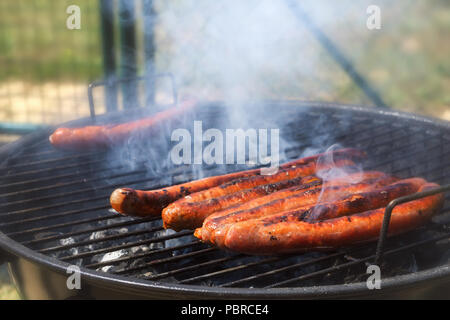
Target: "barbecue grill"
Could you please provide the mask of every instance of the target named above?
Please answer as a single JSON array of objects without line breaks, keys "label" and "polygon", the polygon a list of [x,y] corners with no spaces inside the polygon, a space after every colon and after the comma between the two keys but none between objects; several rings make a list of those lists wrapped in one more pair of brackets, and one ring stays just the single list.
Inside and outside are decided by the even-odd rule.
[{"label": "barbecue grill", "polygon": [[[260,257],[223,251],[200,242],[188,231],[176,232],[164,230],[160,218],[135,219],[118,215],[109,207],[109,195],[116,188],[125,186],[140,189],[153,189],[206,176],[222,174],[242,169],[236,166],[216,165],[198,167],[165,165],[166,147],[158,145],[157,152],[151,152],[152,161],[160,159],[161,167],[154,167],[141,158],[131,164],[115,156],[120,150],[105,151],[91,150],[72,152],[56,150],[47,141],[52,130],[42,130],[1,148],[0,221],[0,245],[9,263],[11,273],[22,295],[27,298],[179,298],[302,298],[395,297],[409,298],[426,297],[450,297],[450,203],[448,194],[442,211],[430,223],[414,231],[386,239],[383,250],[381,290],[367,289],[367,265],[374,262],[377,242],[367,243],[334,251]],[[278,127],[284,142],[281,151],[285,161],[299,157],[310,148],[325,148],[337,142],[345,147],[360,148],[368,153],[368,161],[363,164],[365,170],[380,170],[404,178],[417,175],[446,186],[450,181],[450,125],[446,122],[400,112],[355,106],[313,102],[285,101],[267,101],[256,104],[260,113],[271,117],[255,117],[254,127]],[[203,121],[203,127],[223,128],[227,105],[222,102],[208,102],[200,105],[181,122],[188,127],[194,119]],[[76,126],[123,121],[125,113],[117,113],[77,120],[65,125]],[[66,284],[69,265],[79,265],[81,274],[81,290],[68,290]],[[126,117],[142,115],[142,110],[128,111]],[[170,124],[171,128],[181,127],[178,122]]]}]

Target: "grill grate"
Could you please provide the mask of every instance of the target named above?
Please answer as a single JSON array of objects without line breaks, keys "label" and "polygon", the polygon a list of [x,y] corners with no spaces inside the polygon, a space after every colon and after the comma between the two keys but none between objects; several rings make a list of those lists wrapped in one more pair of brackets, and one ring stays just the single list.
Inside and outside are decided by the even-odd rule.
[{"label": "grill grate", "polygon": [[[143,280],[227,287],[249,287],[272,288],[276,287],[337,284],[362,281],[365,272],[364,265],[374,260],[375,243],[344,249],[334,252],[317,252],[286,256],[258,257],[226,252],[207,246],[194,238],[191,231],[175,232],[164,230],[159,218],[134,219],[120,216],[110,210],[109,195],[115,188],[125,186],[141,189],[152,189],[197,178],[196,168],[183,166],[163,169],[164,174],[149,170],[143,162],[134,163],[133,167],[112,157],[111,153],[89,152],[77,153],[63,152],[53,149],[47,141],[47,134],[42,134],[37,140],[21,146],[18,152],[10,154],[0,171],[2,175],[0,187],[0,230],[14,240],[40,253],[92,269]],[[289,138],[285,147],[285,160],[298,158],[306,148],[325,147],[335,143],[368,151],[370,161],[364,165],[365,169],[382,170],[401,177],[420,176],[444,185],[450,183],[450,129],[431,123],[386,114],[323,106],[315,108],[287,105],[272,124],[281,128],[281,136]],[[444,263],[438,259],[449,250],[450,203],[448,195],[442,212],[432,224],[414,232],[389,239],[385,255],[390,276],[413,272],[429,266],[419,260],[425,246],[436,256],[435,264]],[[214,121],[223,108],[211,106],[204,111],[198,111],[195,116],[216,127]],[[203,168],[203,175],[215,175],[237,170],[230,166],[210,166]],[[411,262],[407,267],[403,265],[404,261]]]}]

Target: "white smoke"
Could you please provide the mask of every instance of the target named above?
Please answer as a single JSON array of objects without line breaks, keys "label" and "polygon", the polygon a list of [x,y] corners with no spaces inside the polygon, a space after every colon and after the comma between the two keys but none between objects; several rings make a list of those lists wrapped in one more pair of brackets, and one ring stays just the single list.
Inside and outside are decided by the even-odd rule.
[{"label": "white smoke", "polygon": [[[201,101],[220,100],[224,102],[228,109],[226,121],[236,128],[264,128],[263,123],[269,123],[277,117],[277,110],[273,109],[265,114],[259,113],[262,100],[291,99],[309,100],[322,96],[327,90],[328,85],[317,67],[331,61],[318,42],[290,10],[285,1],[257,0],[240,1],[236,0],[192,0],[170,1],[158,0],[154,2],[156,15],[155,19],[156,49],[155,65],[158,73],[168,71],[175,75],[180,97],[187,95],[195,97]],[[366,8],[370,1],[363,0],[357,4],[350,0],[334,1],[310,1],[299,1],[303,8],[326,33],[336,34],[335,28],[347,19],[357,16],[358,25],[365,29]],[[281,135],[279,160],[284,162],[283,150],[291,145]],[[327,147],[322,145],[325,140],[317,137],[318,141],[311,141],[312,149]],[[339,67],[331,62],[335,69],[326,72],[339,71]],[[185,124],[186,128],[191,128],[191,124]],[[136,158],[144,154],[139,151]],[[159,162],[154,158],[153,164]]]},{"label": "white smoke", "polygon": [[[338,144],[332,144],[326,151],[317,161],[317,167],[325,168],[316,172],[317,176],[322,179],[322,188],[316,204],[335,201],[341,194],[334,192],[326,192],[330,186],[330,182],[331,182],[337,179],[347,184],[355,184],[361,182],[363,178],[364,171],[361,163],[356,163],[351,166],[337,166],[333,151],[343,148]],[[313,207],[311,214],[311,219],[314,220],[320,217],[320,212]]]}]

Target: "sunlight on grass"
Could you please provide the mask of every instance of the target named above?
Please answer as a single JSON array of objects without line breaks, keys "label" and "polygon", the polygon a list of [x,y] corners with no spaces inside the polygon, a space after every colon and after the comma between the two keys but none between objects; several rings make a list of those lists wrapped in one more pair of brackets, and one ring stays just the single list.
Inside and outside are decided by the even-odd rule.
[{"label": "sunlight on grass", "polygon": [[[67,0],[2,0],[0,4],[0,64],[4,66],[0,70],[0,121],[57,123],[82,116],[88,108],[86,91],[89,82],[102,77],[102,60],[98,1],[82,0],[77,1],[82,13],[82,30],[69,30],[65,27],[66,9],[73,1]],[[386,0],[378,0],[382,14],[382,28],[378,31],[370,31],[365,26],[365,8],[372,1],[362,0],[356,3],[346,0],[341,3],[344,7],[353,9],[345,12],[346,19],[339,19],[339,12],[334,13],[335,21],[323,27],[324,31],[353,62],[359,72],[367,78],[389,106],[397,109],[439,117],[447,117],[450,106],[450,69],[448,31],[450,27],[450,7],[448,1],[422,1],[404,0],[393,2]],[[298,28],[302,38],[279,39],[279,54],[290,68],[270,68],[265,65],[253,66],[254,62],[249,60],[246,69],[254,74],[251,84],[235,83],[251,95],[258,94],[262,98],[316,100],[350,103],[371,104],[368,99],[310,34],[303,32],[300,23]],[[224,98],[220,91],[223,80],[212,70],[205,70],[202,74],[203,57],[199,55],[186,55],[176,47],[189,48],[193,45],[200,46],[208,37],[207,33],[211,23],[210,18],[192,10],[192,3],[188,1],[167,2],[160,0],[155,0],[155,8],[162,13],[156,24],[156,66],[159,71],[170,71],[176,75],[180,93],[196,94],[208,91],[206,98]],[[142,70],[142,22],[137,24],[137,34],[139,70]],[[173,20],[181,23],[175,33],[168,31]],[[322,0],[324,8],[336,8],[336,4],[329,0]],[[210,2],[200,1],[196,3],[199,8]],[[140,17],[139,0],[136,15]]]},{"label": "sunlight on grass", "polygon": [[0,300],[16,300],[20,299],[20,297],[17,291],[10,281],[9,276],[6,269],[6,265],[2,265],[1,267],[0,265]]}]

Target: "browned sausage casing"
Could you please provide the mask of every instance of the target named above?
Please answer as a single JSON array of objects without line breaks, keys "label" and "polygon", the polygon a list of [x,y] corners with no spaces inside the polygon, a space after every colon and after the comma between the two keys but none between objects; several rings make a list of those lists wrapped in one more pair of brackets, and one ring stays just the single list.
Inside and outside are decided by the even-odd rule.
[{"label": "browned sausage casing", "polygon": [[[319,178],[311,176],[284,180],[273,183],[258,185],[253,188],[243,190],[217,197],[195,202],[185,201],[181,204],[178,203],[181,199],[171,204],[164,209],[162,213],[162,218],[164,223],[164,227],[179,231],[183,229],[193,229],[202,225],[204,219],[213,213],[250,200],[267,195],[274,192],[285,188],[307,184],[317,184],[321,182]],[[243,179],[238,180],[242,182]]]},{"label": "browned sausage casing", "polygon": [[[148,191],[136,190],[129,188],[121,188],[117,189],[111,194],[110,201],[112,207],[118,212],[125,215],[145,217],[148,216],[159,216],[164,208],[171,203],[185,196],[207,189],[214,187],[239,178],[260,175],[260,169],[252,169],[223,175],[210,177],[160,189]],[[346,148],[338,150],[332,152],[333,157],[337,159],[341,158],[360,159],[365,157],[365,153],[355,149]],[[318,158],[324,155],[323,153],[313,156],[292,161],[280,166],[280,170],[284,169],[316,162]]]},{"label": "browned sausage casing", "polygon": [[[225,208],[246,201],[239,197],[240,192],[254,188],[259,186],[272,184],[299,177],[305,177],[315,173],[318,169],[325,169],[330,166],[335,166],[339,167],[343,166],[354,165],[353,161],[346,159],[336,161],[333,165],[326,164],[318,166],[313,162],[280,170],[275,174],[269,176],[267,175],[252,176],[233,180],[225,184],[192,194],[176,201],[166,207],[162,212],[162,218],[165,228],[169,228],[174,230],[189,229],[193,229],[201,226],[205,218],[214,212],[216,208]],[[247,192],[247,200],[257,197],[259,192]],[[239,194],[235,197],[226,197],[235,193]]]},{"label": "browned sausage casing", "polygon": [[241,221],[269,216],[274,214],[307,206],[313,206],[319,202],[332,201],[331,196],[336,200],[354,194],[371,191],[390,184],[398,179],[384,174],[380,172],[368,172],[363,175],[361,182],[350,184],[344,180],[336,180],[329,184],[305,190],[300,190],[287,195],[286,191],[293,189],[293,188],[274,193],[269,196],[260,198],[244,204],[240,207],[232,208],[213,214],[204,221],[202,228],[197,229],[195,235],[204,241],[215,243],[215,241],[222,242],[221,238],[229,225]]},{"label": "browned sausage casing", "polygon": [[[390,185],[373,190],[366,191],[353,194],[331,202],[317,204],[313,203],[302,207],[298,209],[290,210],[266,216],[263,222],[268,225],[288,221],[302,221],[311,222],[343,216],[379,208],[386,205],[394,199],[417,191],[426,181],[420,178],[412,178],[410,179],[401,180]],[[227,233],[233,224],[221,225],[216,229],[211,237],[216,245],[223,246],[225,239]],[[250,217],[247,221],[254,220]]]},{"label": "browned sausage casing", "polygon": [[[223,245],[226,249],[249,254],[272,254],[296,252],[318,249],[334,248],[372,240],[377,238],[381,227],[385,208],[377,209],[317,222],[300,221],[294,216],[283,219],[272,220],[272,217],[240,222],[231,226],[226,235]],[[393,211],[389,228],[389,235],[401,233],[415,228],[426,222],[441,208],[444,198],[442,193],[396,206]],[[427,183],[418,188],[418,192],[429,190],[439,186],[433,183]]]},{"label": "browned sausage casing", "polygon": [[77,128],[58,128],[49,138],[50,143],[54,146],[63,149],[73,149],[78,150],[98,148],[106,148],[118,143],[125,141],[134,131],[150,128],[158,124],[181,114],[194,107],[196,104],[194,100],[188,100],[181,103],[180,106],[170,108],[139,120],[129,122],[116,125],[104,125],[88,126]]}]

